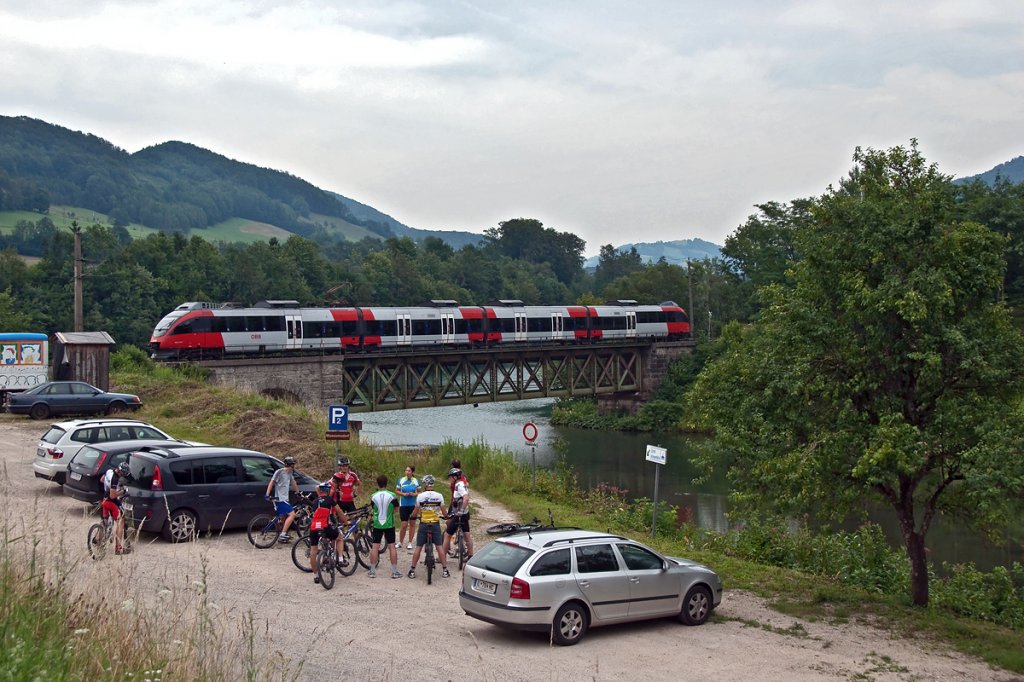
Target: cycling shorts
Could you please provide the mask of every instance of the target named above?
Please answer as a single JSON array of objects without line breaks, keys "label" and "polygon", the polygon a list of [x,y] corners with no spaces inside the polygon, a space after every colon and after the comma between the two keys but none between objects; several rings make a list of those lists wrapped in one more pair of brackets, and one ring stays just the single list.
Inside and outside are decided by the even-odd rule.
[{"label": "cycling shorts", "polygon": [[355,512],[357,508],[354,501],[338,501],[338,505],[346,514],[348,513]]},{"label": "cycling shorts", "polygon": [[469,514],[464,514],[451,517],[447,522],[446,532],[450,535],[454,534],[457,528],[461,525],[463,531],[466,533],[470,533],[469,520]]},{"label": "cycling shorts", "polygon": [[312,530],[309,534],[309,539],[311,544],[311,548],[316,546],[320,542],[321,533],[330,540],[336,540],[340,535],[339,530],[333,526],[328,526],[321,530]]},{"label": "cycling shorts", "polygon": [[294,507],[289,503],[278,500],[275,503],[276,514],[281,515],[285,515],[289,514],[293,511]]},{"label": "cycling shorts", "polygon": [[372,530],[372,540],[373,544],[379,544],[382,538],[386,540],[386,544],[391,545],[395,544],[395,530],[393,527],[384,529],[374,528]]},{"label": "cycling shorts", "polygon": [[400,520],[404,522],[408,521],[411,517],[412,513],[416,507],[413,506],[404,506],[399,508],[399,512]]},{"label": "cycling shorts", "polygon": [[119,519],[120,513],[120,507],[113,501],[108,498],[103,500],[101,506],[101,513],[104,518],[109,514],[115,521]]},{"label": "cycling shorts", "polygon": [[443,542],[443,535],[439,521],[432,523],[421,523],[418,528],[417,532],[416,543],[417,547],[422,547],[427,544],[427,536],[428,532],[432,531],[432,543],[437,546],[441,546]]}]

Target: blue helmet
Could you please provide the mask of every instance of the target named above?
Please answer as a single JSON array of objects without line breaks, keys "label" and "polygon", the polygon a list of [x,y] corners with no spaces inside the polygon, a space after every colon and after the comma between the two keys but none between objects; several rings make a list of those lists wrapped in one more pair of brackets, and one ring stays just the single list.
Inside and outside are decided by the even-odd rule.
[{"label": "blue helmet", "polygon": [[318,484],[317,489],[321,492],[325,492],[325,493],[330,491],[331,485],[330,481],[323,481]]}]

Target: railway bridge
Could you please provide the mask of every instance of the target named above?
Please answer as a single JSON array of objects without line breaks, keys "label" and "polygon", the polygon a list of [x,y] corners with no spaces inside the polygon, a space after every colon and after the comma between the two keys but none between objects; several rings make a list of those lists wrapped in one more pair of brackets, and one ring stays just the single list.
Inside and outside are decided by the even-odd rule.
[{"label": "railway bridge", "polygon": [[351,412],[361,412],[469,404],[550,397],[596,396],[605,408],[634,409],[653,396],[671,361],[694,350],[694,341],[654,341],[650,339],[632,339],[617,343],[586,345],[536,345],[468,350],[409,348],[395,351],[353,354],[254,357],[197,361],[209,371],[212,383],[299,402],[318,410],[332,404],[347,404]]}]

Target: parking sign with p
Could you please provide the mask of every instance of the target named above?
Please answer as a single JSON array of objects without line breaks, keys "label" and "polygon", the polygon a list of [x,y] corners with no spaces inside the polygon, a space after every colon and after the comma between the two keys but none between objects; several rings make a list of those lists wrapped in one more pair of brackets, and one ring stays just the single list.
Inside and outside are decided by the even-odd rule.
[{"label": "parking sign with p", "polygon": [[348,431],[348,407],[344,405],[333,405],[329,407],[328,416],[328,429],[331,431]]}]

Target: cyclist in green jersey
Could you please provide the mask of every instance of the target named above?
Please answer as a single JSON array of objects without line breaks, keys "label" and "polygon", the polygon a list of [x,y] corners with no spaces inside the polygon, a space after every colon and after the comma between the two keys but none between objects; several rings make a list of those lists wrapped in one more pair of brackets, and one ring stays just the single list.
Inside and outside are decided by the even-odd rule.
[{"label": "cyclist in green jersey", "polygon": [[379,557],[379,548],[382,538],[387,545],[392,569],[392,578],[401,578],[402,575],[397,566],[397,552],[395,546],[395,509],[398,505],[398,499],[394,492],[387,490],[388,479],[386,475],[380,474],[376,480],[378,489],[370,498],[373,523],[372,532],[372,547],[369,559],[370,567],[368,571],[369,578],[375,577],[377,564]]}]

